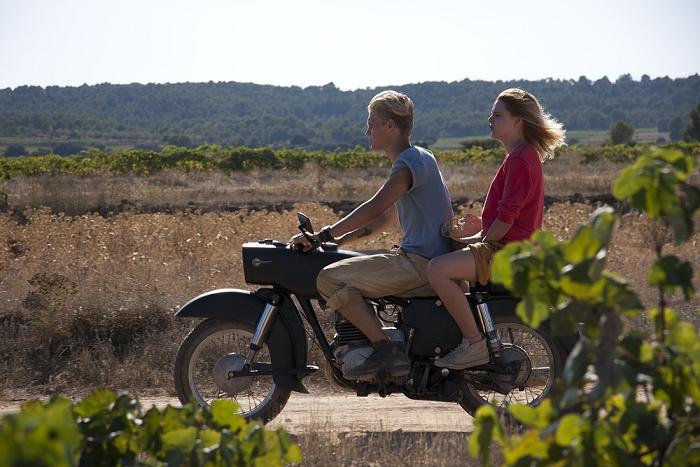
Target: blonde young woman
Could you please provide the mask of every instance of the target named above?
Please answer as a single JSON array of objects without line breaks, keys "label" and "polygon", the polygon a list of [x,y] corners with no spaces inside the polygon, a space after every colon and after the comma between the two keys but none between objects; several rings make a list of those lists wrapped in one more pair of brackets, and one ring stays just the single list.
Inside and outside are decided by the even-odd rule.
[{"label": "blonde young woman", "polygon": [[541,227],[544,207],[544,190],[542,162],[553,157],[555,149],[564,144],[565,132],[562,125],[545,113],[535,97],[524,90],[513,88],[502,91],[493,105],[489,121],[491,136],[503,144],[507,153],[491,184],[483,207],[481,219],[481,230],[475,235],[461,239],[467,248],[432,259],[428,266],[429,282],[438,294],[463,334],[463,339],[459,346],[446,355],[435,360],[436,366],[454,369],[463,369],[488,363],[489,355],[485,339],[478,330],[469,304],[460,286],[461,280],[477,281],[484,285],[489,281],[491,258],[496,251],[509,242],[528,239],[532,233]]}]

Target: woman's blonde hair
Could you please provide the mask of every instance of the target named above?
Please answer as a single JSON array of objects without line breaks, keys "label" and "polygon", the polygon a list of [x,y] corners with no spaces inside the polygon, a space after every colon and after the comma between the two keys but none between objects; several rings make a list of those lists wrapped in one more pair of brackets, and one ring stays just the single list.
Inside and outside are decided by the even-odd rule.
[{"label": "woman's blonde hair", "polygon": [[410,135],[412,130],[413,124],[414,107],[410,98],[404,94],[393,90],[387,90],[379,93],[372,98],[368,106],[368,111],[375,112],[380,119],[385,122],[391,118],[399,128],[402,134]]},{"label": "woman's blonde hair", "polygon": [[543,162],[554,157],[555,148],[565,145],[565,131],[562,124],[545,112],[535,97],[531,94],[521,89],[511,88],[505,90],[499,94],[497,101],[501,101],[512,116],[523,120],[523,135],[526,141],[533,146],[538,153],[541,161]]}]

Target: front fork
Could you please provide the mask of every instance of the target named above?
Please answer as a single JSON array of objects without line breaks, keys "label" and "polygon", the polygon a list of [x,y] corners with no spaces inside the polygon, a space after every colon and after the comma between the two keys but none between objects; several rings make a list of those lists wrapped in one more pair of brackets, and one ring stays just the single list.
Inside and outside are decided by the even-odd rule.
[{"label": "front fork", "polygon": [[476,300],[476,305],[480,321],[486,335],[489,352],[497,362],[501,360],[501,340],[498,332],[494,325],[487,303],[478,294]]},{"label": "front fork", "polygon": [[268,335],[272,324],[278,312],[281,299],[278,294],[273,294],[268,300],[261,316],[259,320],[254,334],[245,357],[244,366],[243,365],[244,370],[249,370],[257,355],[261,349]]}]

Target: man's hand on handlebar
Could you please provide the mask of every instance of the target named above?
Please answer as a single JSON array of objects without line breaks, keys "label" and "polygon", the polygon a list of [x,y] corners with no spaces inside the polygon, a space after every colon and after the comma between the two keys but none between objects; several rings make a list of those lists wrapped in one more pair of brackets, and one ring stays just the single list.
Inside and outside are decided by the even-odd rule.
[{"label": "man's hand on handlebar", "polygon": [[[290,245],[290,249],[294,250],[308,252],[314,247],[302,233],[298,233],[291,237],[288,243]],[[320,241],[317,234],[309,235],[320,244]]]}]

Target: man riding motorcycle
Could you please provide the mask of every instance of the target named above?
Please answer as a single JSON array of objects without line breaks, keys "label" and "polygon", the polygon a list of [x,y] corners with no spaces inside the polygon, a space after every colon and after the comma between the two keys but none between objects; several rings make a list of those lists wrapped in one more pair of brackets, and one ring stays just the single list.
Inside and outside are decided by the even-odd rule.
[{"label": "man riding motorcycle", "polygon": [[[382,330],[381,324],[364,299],[403,294],[427,285],[427,264],[431,258],[447,253],[449,249],[448,241],[440,232],[440,225],[453,216],[449,193],[434,156],[427,150],[410,144],[414,110],[412,100],[404,94],[393,91],[384,91],[373,97],[368,106],[367,134],[372,150],[383,151],[392,162],[391,174],[374,196],[337,222],[322,229],[314,236],[315,240],[343,245],[374,234],[398,221],[403,231],[403,235],[400,246],[387,253],[348,258],[329,265],[322,270],[317,279],[318,290],[329,310],[338,312],[367,336],[375,349],[363,363],[343,374],[347,379],[364,380],[394,376],[398,377],[407,375],[411,366],[408,357],[399,343],[391,341]],[[296,248],[307,249],[312,246],[302,234],[296,234],[289,242]]]}]

